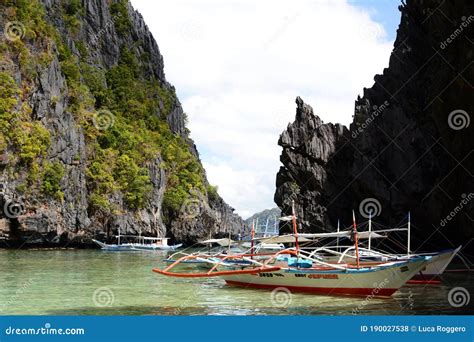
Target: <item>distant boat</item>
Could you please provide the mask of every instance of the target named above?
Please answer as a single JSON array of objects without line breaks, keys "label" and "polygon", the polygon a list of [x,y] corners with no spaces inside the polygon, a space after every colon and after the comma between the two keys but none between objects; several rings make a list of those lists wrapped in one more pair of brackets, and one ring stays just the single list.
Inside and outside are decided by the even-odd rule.
[{"label": "distant boat", "polygon": [[[93,239],[92,241],[101,247],[102,250],[113,251],[147,251],[170,250],[175,250],[181,247],[183,244],[168,245],[169,238],[158,238],[138,236],[126,235],[118,235],[118,244],[107,244],[97,240]],[[136,242],[128,243],[122,243],[121,238],[131,239],[135,239]]]}]

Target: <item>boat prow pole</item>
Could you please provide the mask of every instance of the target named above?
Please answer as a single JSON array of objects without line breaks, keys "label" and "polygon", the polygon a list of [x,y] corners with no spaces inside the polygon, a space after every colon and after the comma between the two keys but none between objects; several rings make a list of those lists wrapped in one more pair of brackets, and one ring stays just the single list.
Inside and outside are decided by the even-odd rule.
[{"label": "boat prow pole", "polygon": [[411,214],[409,210],[408,215],[408,224],[407,231],[408,235],[407,240],[407,255],[409,258],[411,251]]},{"label": "boat prow pole", "polygon": [[369,233],[368,242],[368,248],[370,252],[371,250],[371,241],[372,233],[371,235],[372,229],[372,210],[370,210],[369,215],[369,227],[368,229]]},{"label": "boat prow pole", "polygon": [[299,258],[299,251],[300,251],[299,247],[299,243],[297,227],[296,219],[295,208],[294,199],[292,202],[292,217],[293,229],[295,237],[295,246],[297,254],[298,260]]},{"label": "boat prow pole", "polygon": [[353,228],[355,244],[356,258],[357,265],[357,269],[361,268],[360,267],[359,251],[358,246],[358,236],[356,224],[355,215],[354,209],[352,212],[353,216]]}]

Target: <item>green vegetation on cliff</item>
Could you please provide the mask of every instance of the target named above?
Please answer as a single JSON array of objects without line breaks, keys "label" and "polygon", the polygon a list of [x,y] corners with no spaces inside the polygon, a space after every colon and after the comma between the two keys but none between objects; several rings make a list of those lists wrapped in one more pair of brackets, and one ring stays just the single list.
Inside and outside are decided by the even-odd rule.
[{"label": "green vegetation on cliff", "polygon": [[[5,66],[0,74],[0,154],[8,155],[8,172],[24,179],[23,183],[17,186],[17,191],[22,192],[44,187],[44,181],[41,175],[47,173],[46,164],[44,160],[51,142],[50,132],[41,121],[32,119],[32,109],[27,100],[31,95],[32,82],[36,79],[38,70],[45,67],[52,59],[51,43],[54,36],[54,31],[44,20],[44,8],[36,1],[6,1],[5,17],[17,27],[6,29],[4,33],[7,39],[0,43],[0,63]],[[17,82],[14,77],[16,68],[14,61],[18,61],[21,83]],[[31,44],[24,43],[28,40],[35,43]],[[48,195],[53,195],[53,193],[44,192]],[[60,195],[59,190],[56,195]]]},{"label": "green vegetation on cliff", "polygon": [[[164,200],[164,209],[172,212],[178,210],[192,189],[217,195],[214,188],[206,188],[202,166],[190,151],[186,139],[172,133],[165,119],[178,104],[173,88],[145,71],[148,61],[146,53],[138,53],[141,42],[137,42],[132,46],[122,45],[118,63],[107,70],[90,60],[88,42],[78,40],[84,13],[81,1],[69,1],[62,4],[61,15],[70,42],[46,21],[44,8],[38,0],[6,1],[6,16],[8,21],[21,23],[25,30],[24,35],[18,39],[8,40],[0,44],[1,60],[3,64],[18,62],[22,77],[21,85],[14,79],[14,70],[0,71],[0,154],[7,152],[16,158],[15,163],[10,165],[16,173],[22,168],[28,175],[31,191],[38,190],[45,195],[62,201],[61,180],[67,172],[66,166],[58,162],[47,162],[46,158],[51,141],[50,131],[44,125],[47,119],[41,121],[32,116],[32,111],[27,101],[32,93],[31,85],[37,81],[40,73],[57,57],[67,83],[67,110],[74,115],[76,123],[83,129],[86,145],[85,159],[79,155],[77,161],[85,163],[89,200],[92,210],[111,213],[121,210],[115,204],[117,198],[122,198],[128,208],[139,209],[146,206],[153,188],[148,168],[160,158],[168,179]],[[110,8],[116,31],[123,37],[128,36],[131,25],[126,1],[111,3]],[[51,98],[51,106],[56,105],[60,98]],[[71,46],[71,38],[76,39],[74,43],[75,49]],[[79,55],[72,52],[79,51]]]},{"label": "green vegetation on cliff", "polygon": [[60,182],[64,175],[65,171],[63,165],[58,162],[51,163],[47,162],[44,165],[43,178],[42,191],[46,194],[50,196],[54,196],[57,200],[62,200],[64,195],[60,187]]}]

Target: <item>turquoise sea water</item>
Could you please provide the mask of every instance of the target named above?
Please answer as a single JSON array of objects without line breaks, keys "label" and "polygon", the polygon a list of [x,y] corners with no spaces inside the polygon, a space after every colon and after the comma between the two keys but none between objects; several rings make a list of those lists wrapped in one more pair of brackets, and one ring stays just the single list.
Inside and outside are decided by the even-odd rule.
[{"label": "turquoise sea water", "polygon": [[97,250],[0,250],[0,315],[277,315],[285,314],[296,315],[334,315],[369,314],[374,315],[397,314],[469,314],[474,298],[470,299],[470,304],[455,308],[448,303],[448,292],[455,287],[463,287],[473,298],[474,286],[472,273],[458,272],[446,273],[442,285],[414,285],[404,287],[388,299],[321,296],[295,293],[272,301],[271,291],[247,289],[228,286],[219,278],[198,278],[180,279],[164,277],[150,271],[155,267],[164,267],[162,260],[167,255],[162,252],[108,252]]}]

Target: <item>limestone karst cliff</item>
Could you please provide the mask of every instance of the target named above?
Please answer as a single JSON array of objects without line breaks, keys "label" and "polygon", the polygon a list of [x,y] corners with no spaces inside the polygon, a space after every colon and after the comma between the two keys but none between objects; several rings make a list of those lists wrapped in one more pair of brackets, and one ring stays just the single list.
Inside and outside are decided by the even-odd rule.
[{"label": "limestone karst cliff", "polygon": [[0,94],[0,242],[8,246],[31,245],[77,246],[90,243],[90,237],[109,239],[120,230],[121,234],[165,235],[184,242],[193,242],[203,235],[237,233],[243,222],[222,199],[208,182],[197,151],[186,127],[187,118],[172,86],[165,78],[163,57],[142,16],[126,0],[55,0],[9,1],[0,3]]},{"label": "limestone karst cliff", "polygon": [[388,68],[374,77],[375,85],[363,91],[363,96],[356,100],[353,121],[349,128],[337,125],[323,123],[314,113],[311,107],[298,98],[296,118],[281,135],[278,143],[282,148],[281,161],[283,165],[277,175],[275,201],[285,214],[289,214],[291,200],[295,199],[302,231],[333,230],[338,218],[348,226],[352,220],[351,211],[355,208],[359,221],[366,220],[370,209],[378,222],[388,225],[396,225],[405,219],[409,210],[413,214],[413,249],[433,250],[462,244],[473,250],[474,221],[474,126],[471,121],[474,111],[472,97],[474,93],[474,3],[470,1],[450,1],[408,0],[400,6],[401,19]]}]

